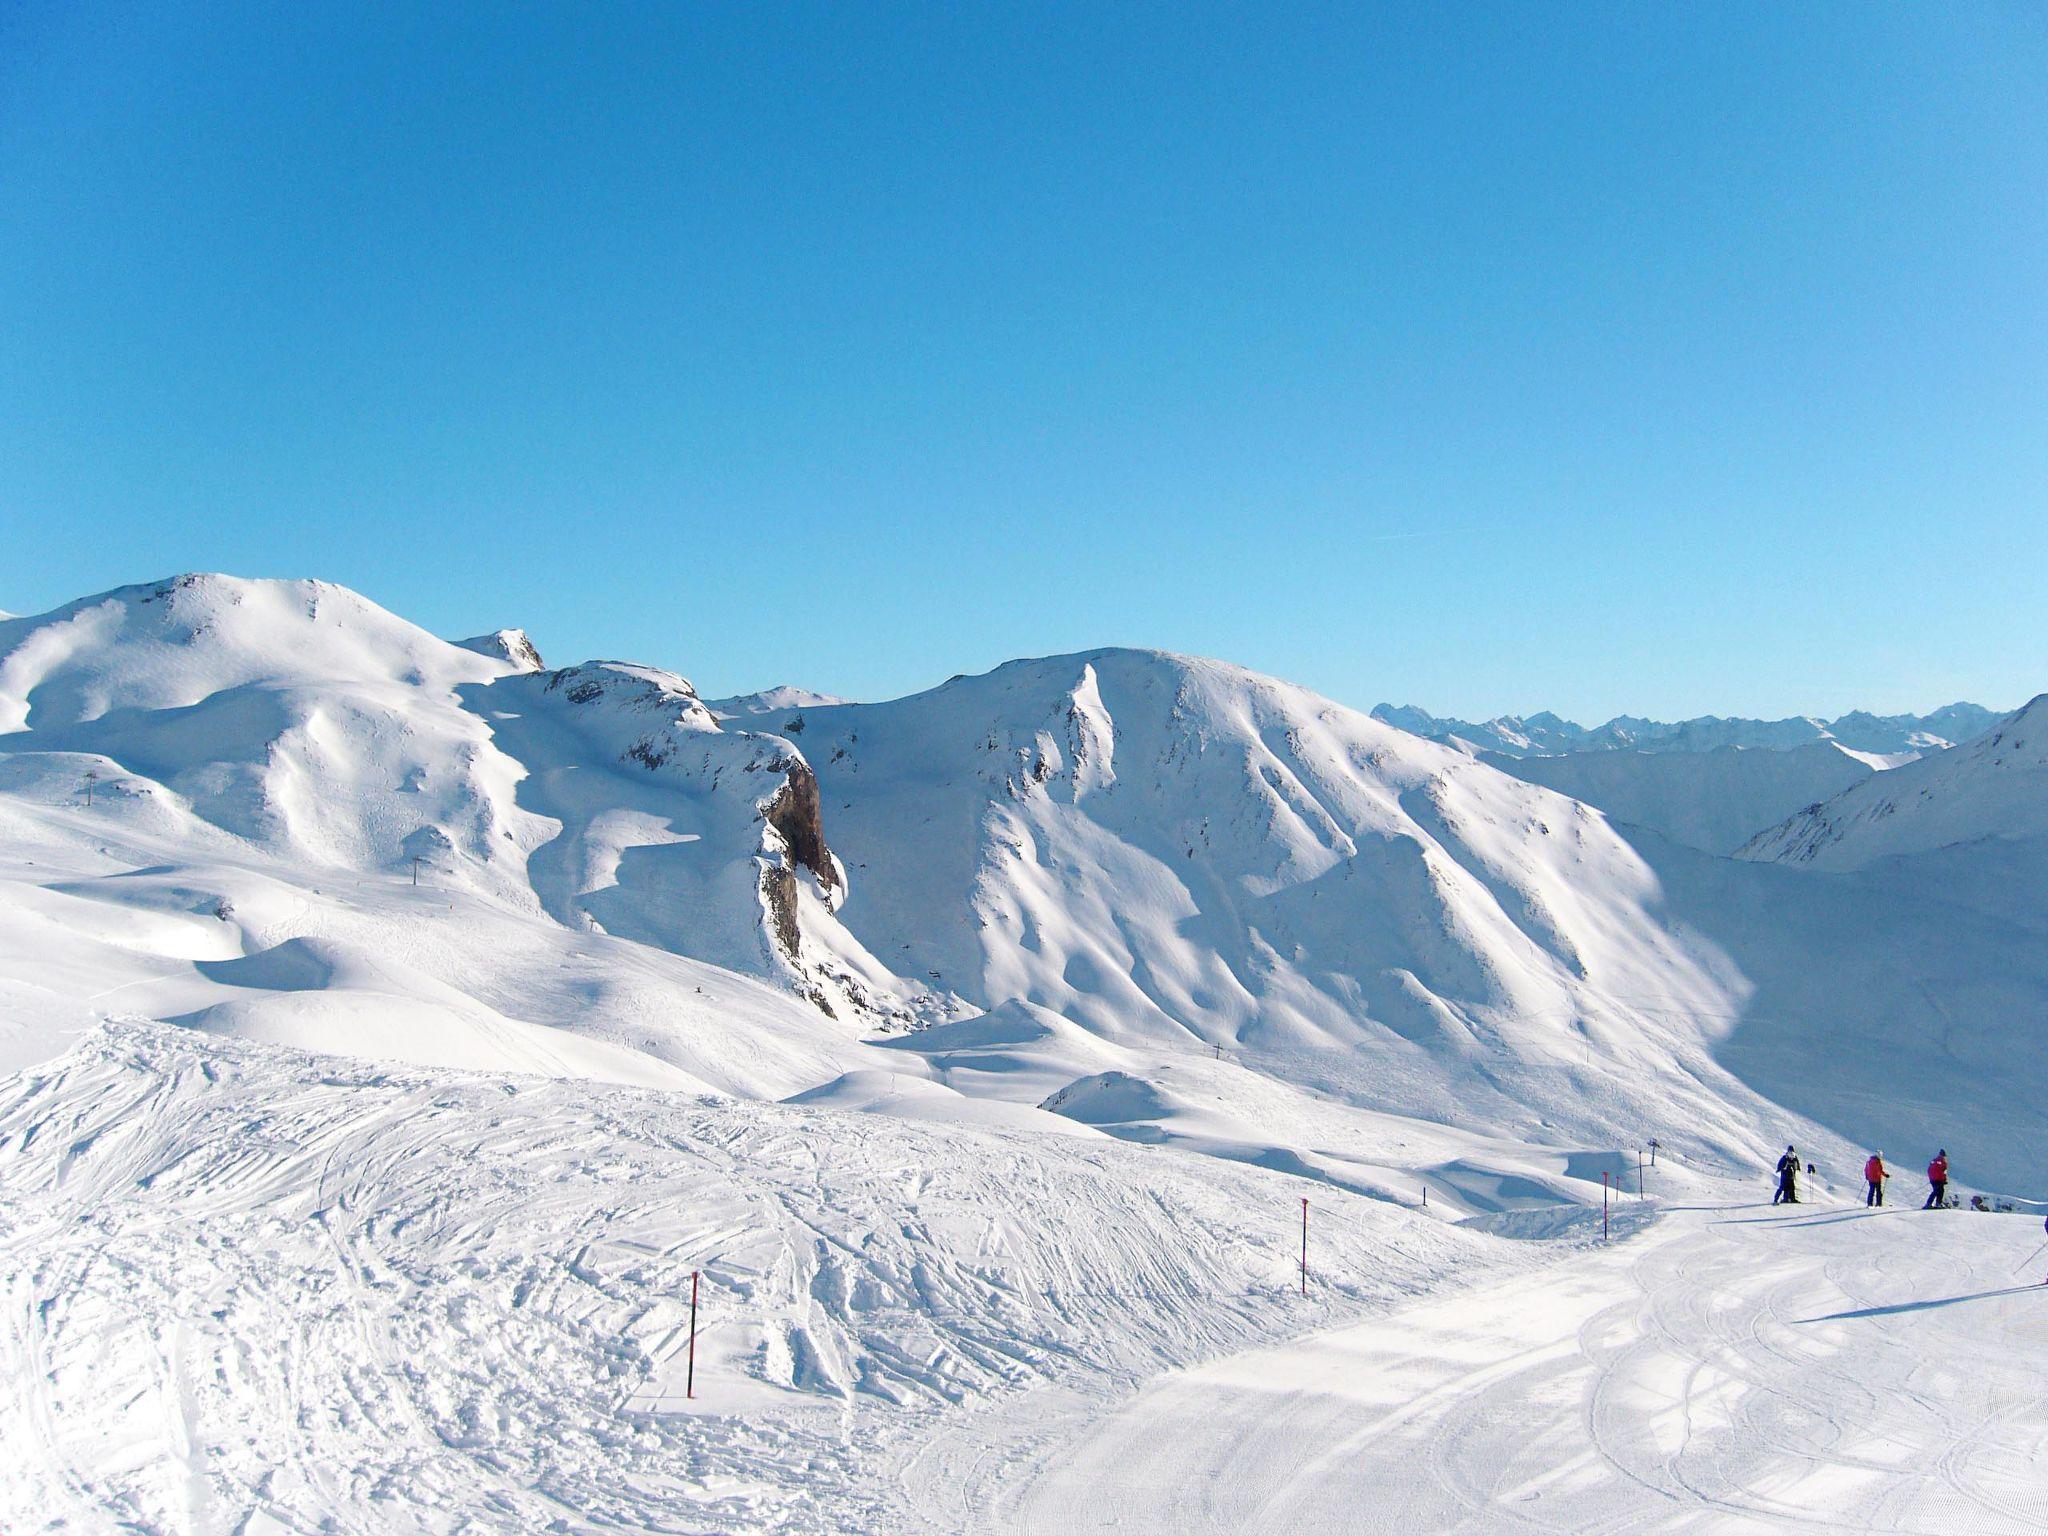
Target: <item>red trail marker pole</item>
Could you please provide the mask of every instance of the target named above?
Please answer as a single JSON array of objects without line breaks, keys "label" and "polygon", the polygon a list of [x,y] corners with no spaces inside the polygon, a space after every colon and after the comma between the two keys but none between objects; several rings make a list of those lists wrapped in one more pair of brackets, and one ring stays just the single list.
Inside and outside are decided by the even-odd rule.
[{"label": "red trail marker pole", "polygon": [[1309,1205],[1307,1197],[1302,1197],[1302,1208],[1301,1257],[1301,1295],[1306,1296],[1306,1258],[1308,1235]]},{"label": "red trail marker pole", "polygon": [[1607,1172],[1603,1172],[1603,1242],[1607,1241],[1609,1236],[1609,1219],[1608,1215],[1610,1176]]},{"label": "red trail marker pole", "polygon": [[697,1328],[699,1272],[693,1270],[690,1310],[690,1319],[686,1376],[686,1399],[694,1400],[694,1363]]}]

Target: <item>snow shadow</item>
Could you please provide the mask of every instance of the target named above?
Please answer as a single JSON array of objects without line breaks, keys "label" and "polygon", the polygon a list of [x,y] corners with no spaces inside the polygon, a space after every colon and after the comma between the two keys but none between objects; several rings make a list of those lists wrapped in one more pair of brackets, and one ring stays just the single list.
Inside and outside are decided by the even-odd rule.
[{"label": "snow shadow", "polygon": [[1910,1313],[1940,1308],[1968,1302],[2023,1294],[2048,1295],[2048,1286],[2034,1284],[2012,1286],[1954,1296],[1844,1311],[1795,1321],[1804,1324],[1863,1319]]},{"label": "snow shadow", "polygon": [[1981,867],[1970,848],[1882,862],[1868,870],[1839,874],[1710,857],[1630,826],[1624,834],[1652,867],[1664,891],[1664,919],[1719,948],[1755,989],[1738,1014],[1716,1022],[1724,1032],[1712,1048],[1718,1063],[1763,1096],[1838,1133],[1858,1156],[1839,1175],[1859,1173],[1862,1153],[1882,1147],[1912,1171],[1943,1146],[1956,1158],[1957,1177],[1975,1189],[2032,1193],[2039,1172],[2026,1150],[2048,1138],[2048,1063],[2036,1041],[2048,985],[2048,880],[2041,842],[2017,846],[2032,857]]}]

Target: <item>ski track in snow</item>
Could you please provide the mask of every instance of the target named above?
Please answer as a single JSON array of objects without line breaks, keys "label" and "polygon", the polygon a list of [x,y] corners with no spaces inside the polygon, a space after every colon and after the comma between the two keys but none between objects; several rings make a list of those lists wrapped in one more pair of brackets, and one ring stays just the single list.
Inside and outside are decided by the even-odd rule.
[{"label": "ski track in snow", "polygon": [[2041,1233],[2032,1219],[1810,1205],[1676,1210],[1639,1237],[1551,1270],[1166,1377],[1108,1416],[1070,1427],[1068,1439],[972,1490],[968,1529],[1007,1532],[1095,1531],[1411,1533],[1894,1532],[1931,1535],[2048,1531],[2048,1497],[2037,1468],[2048,1443],[2048,1289],[2039,1282],[2048,1258],[2014,1274]]},{"label": "ski track in snow", "polygon": [[[1491,1237],[1337,1190],[1317,1192],[1315,1295],[1297,1295],[1298,1178],[1100,1137],[1017,1135],[596,1084],[388,1067],[135,1021],[107,1026],[57,1061],[0,1082],[0,1532],[360,1533],[870,1531],[933,1530],[891,1470],[943,1429],[1019,1403],[1100,1406],[1165,1370],[1413,1300],[1465,1277],[1548,1263],[1574,1246]],[[689,1274],[704,1275],[697,1402],[684,1399]],[[1047,1432],[1034,1406],[1026,1444]]]}]

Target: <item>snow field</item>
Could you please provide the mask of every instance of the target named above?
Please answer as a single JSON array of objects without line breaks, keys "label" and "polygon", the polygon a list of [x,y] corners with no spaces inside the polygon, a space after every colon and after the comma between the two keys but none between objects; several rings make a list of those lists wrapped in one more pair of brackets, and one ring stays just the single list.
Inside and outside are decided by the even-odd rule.
[{"label": "snow field", "polygon": [[2048,1438],[2048,1255],[2018,1270],[2043,1234],[2036,1218],[1817,1206],[1685,1208],[1613,1247],[1324,1334],[1169,1375],[1110,1413],[1073,1422],[1065,1437],[969,1491],[960,1530],[1371,1533],[1572,1533],[1576,1536],[1798,1532],[2033,1533],[2048,1528],[2048,1495],[2038,1471]]},{"label": "snow field", "polygon": [[[1051,1384],[1100,1399],[1166,1369],[1375,1309],[1490,1270],[1542,1261],[1548,1246],[1505,1241],[1332,1190],[1315,1193],[1311,1297],[1297,1295],[1298,1179],[1102,1138],[1004,1134],[790,1106],[735,1103],[596,1084],[384,1068],[138,1022],[114,1024],[5,1084],[0,1110],[0,1428],[13,1464],[0,1486],[0,1528],[61,1530],[586,1531],[876,1530],[914,1527],[888,1471],[953,1414]],[[698,1402],[681,1400],[689,1276],[704,1275]]]}]

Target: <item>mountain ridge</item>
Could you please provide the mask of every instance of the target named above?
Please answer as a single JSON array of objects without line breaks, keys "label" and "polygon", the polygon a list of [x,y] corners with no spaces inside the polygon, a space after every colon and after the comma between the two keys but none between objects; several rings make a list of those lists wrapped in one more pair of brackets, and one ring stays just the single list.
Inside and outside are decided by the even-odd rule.
[{"label": "mountain ridge", "polygon": [[1857,752],[1885,755],[1922,754],[1975,740],[2004,716],[1974,703],[1958,701],[1922,714],[1882,716],[1858,709],[1829,720],[1814,716],[1795,716],[1776,720],[1707,716],[1672,722],[1622,715],[1590,728],[1546,711],[1525,717],[1505,715],[1478,722],[1434,715],[1418,706],[1376,705],[1371,715],[1433,740],[1464,743],[1475,749],[1522,757],[1605,751],[1672,752],[1715,750],[1724,747],[1779,750],[1830,741]]},{"label": "mountain ridge", "polygon": [[1740,858],[1836,871],[1858,869],[1884,858],[1927,853],[1980,841],[2011,841],[2048,835],[2048,693],[2037,696],[1976,740],[1850,787],[1763,832],[1740,850]]}]

